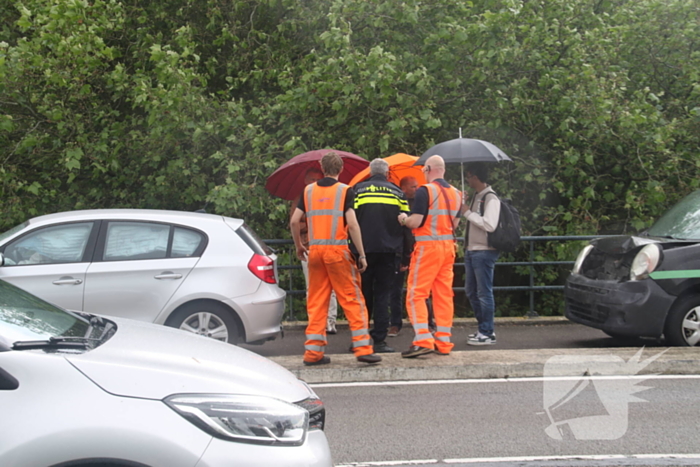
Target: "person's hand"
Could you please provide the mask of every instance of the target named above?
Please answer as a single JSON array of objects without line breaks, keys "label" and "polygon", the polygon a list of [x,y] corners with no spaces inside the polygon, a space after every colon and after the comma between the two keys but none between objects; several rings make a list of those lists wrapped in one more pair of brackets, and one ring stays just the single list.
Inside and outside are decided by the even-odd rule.
[{"label": "person's hand", "polygon": [[398,216],[398,221],[401,225],[405,225],[405,221],[408,217],[407,214],[403,213],[400,213]]},{"label": "person's hand", "polygon": [[468,205],[469,196],[467,192],[465,191],[466,192],[462,192],[462,204],[459,212],[461,216],[462,215],[469,209],[469,203]]},{"label": "person's hand", "polygon": [[358,270],[361,274],[362,273],[366,270],[367,266],[367,261],[365,256],[360,256],[358,259]]},{"label": "person's hand", "polygon": [[296,254],[298,259],[302,261],[308,261],[308,251],[303,245],[296,248]]},{"label": "person's hand", "polygon": [[409,266],[407,265],[401,265],[399,269],[400,272],[404,272],[409,269]]}]

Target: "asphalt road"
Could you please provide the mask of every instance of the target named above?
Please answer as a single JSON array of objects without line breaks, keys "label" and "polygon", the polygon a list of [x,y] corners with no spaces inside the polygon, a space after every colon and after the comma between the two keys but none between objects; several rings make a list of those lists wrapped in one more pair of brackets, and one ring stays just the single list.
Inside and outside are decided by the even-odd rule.
[{"label": "asphalt road", "polygon": [[[419,383],[331,384],[313,386],[326,405],[328,415],[326,431],[336,466],[385,465],[399,466],[436,465],[491,466],[541,466],[700,465],[700,456],[697,441],[697,421],[700,417],[700,407],[697,403],[698,376],[679,377],[665,376],[658,379],[636,380],[637,385],[650,388],[635,395],[646,402],[627,402],[624,397],[604,398],[612,392],[609,380],[592,382],[574,398],[560,407],[549,406],[545,411],[547,395],[558,397],[566,393],[557,379],[531,378],[518,380],[440,381]],[[562,440],[554,439],[544,431],[553,421],[560,422],[579,418],[593,427],[592,436],[607,432],[611,439],[585,439],[568,424],[562,424]],[[593,423],[581,417],[604,416]],[[626,384],[630,380],[613,380],[612,385]]]},{"label": "asphalt road", "polygon": [[[532,320],[520,319],[506,320],[496,324],[497,345],[474,347],[466,344],[467,335],[475,331],[476,327],[474,320],[460,320],[454,324],[452,341],[455,345],[454,351],[486,351],[494,349],[506,350],[513,349],[598,348],[623,347],[656,347],[664,344],[660,341],[648,339],[624,340],[613,339],[601,331],[557,318],[553,319],[536,319]],[[283,337],[260,345],[242,345],[240,346],[265,357],[303,355],[305,333],[304,323],[300,323],[292,326],[288,325]],[[346,324],[338,325],[338,334],[328,336],[327,354],[340,354],[347,353],[351,340],[349,330]],[[413,331],[409,324],[405,324],[399,336],[387,339],[387,343],[398,352],[408,349],[413,338]]]}]

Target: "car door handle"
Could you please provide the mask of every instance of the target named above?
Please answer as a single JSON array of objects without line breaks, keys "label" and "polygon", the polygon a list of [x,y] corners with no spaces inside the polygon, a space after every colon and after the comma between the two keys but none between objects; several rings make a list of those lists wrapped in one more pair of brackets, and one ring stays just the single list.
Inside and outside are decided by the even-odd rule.
[{"label": "car door handle", "polygon": [[182,274],[175,273],[168,271],[155,276],[154,277],[159,280],[168,279],[174,279],[174,280],[182,278]]},{"label": "car door handle", "polygon": [[77,285],[82,284],[83,281],[80,279],[75,279],[71,277],[63,277],[58,280],[51,282],[55,285]]}]

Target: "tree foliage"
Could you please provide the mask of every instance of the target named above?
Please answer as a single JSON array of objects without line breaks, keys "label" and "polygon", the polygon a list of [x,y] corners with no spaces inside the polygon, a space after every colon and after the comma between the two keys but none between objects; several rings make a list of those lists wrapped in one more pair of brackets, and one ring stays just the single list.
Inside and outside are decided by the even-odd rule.
[{"label": "tree foliage", "polygon": [[419,155],[433,144],[459,135],[489,140],[503,149],[516,162],[497,166],[492,182],[498,191],[515,196],[527,234],[585,234],[630,232],[644,227],[681,196],[698,187],[700,120],[700,8],[695,0],[402,0],[167,0],[159,2],[136,0],[23,0],[0,5],[0,191],[3,201],[0,231],[37,214],[73,209],[126,207],[192,210],[206,205],[209,211],[245,218],[264,238],[286,238],[287,204],[264,191],[265,178],[292,155],[325,146],[350,151],[370,159],[401,152]]}]

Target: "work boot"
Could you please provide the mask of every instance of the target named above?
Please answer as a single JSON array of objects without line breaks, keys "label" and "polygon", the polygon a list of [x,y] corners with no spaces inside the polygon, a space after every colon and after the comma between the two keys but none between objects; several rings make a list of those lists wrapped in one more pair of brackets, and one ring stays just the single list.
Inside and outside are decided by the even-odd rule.
[{"label": "work boot", "polygon": [[390,326],[387,336],[390,337],[397,337],[400,331],[401,330],[397,327],[399,326]]},{"label": "work boot", "polygon": [[430,353],[431,353],[435,350],[414,345],[407,350],[401,353],[402,358],[413,358]]},{"label": "work boot", "polygon": [[389,347],[385,341],[381,341],[379,342],[375,342],[373,347],[375,353],[391,353],[395,352],[395,348]]},{"label": "work boot", "polygon": [[304,360],[303,359],[303,364],[307,366],[316,366],[320,365],[329,364],[331,361],[330,357],[326,356],[323,356],[320,360],[311,362]]},{"label": "work boot", "polygon": [[358,362],[367,363],[371,364],[378,363],[382,361],[382,357],[376,354],[370,354],[368,355],[358,356],[357,359]]}]

